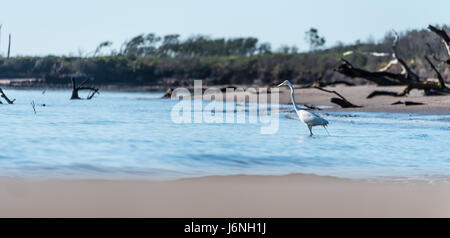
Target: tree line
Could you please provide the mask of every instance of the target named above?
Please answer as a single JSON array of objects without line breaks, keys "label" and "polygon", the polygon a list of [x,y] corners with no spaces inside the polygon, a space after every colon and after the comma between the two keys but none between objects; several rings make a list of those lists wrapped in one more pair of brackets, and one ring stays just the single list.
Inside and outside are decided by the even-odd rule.
[{"label": "tree line", "polygon": [[[327,48],[323,47],[326,41],[319,33],[317,29],[311,28],[305,35],[305,39],[310,45],[310,52],[298,52],[295,46],[287,46],[274,50],[269,43],[262,43],[255,37],[227,38],[212,38],[208,36],[198,35],[183,39],[177,34],[159,36],[153,33],[137,35],[126,42],[117,50],[112,50],[109,55],[99,54],[112,45],[110,41],[103,42],[89,55],[82,57],[61,56],[0,58],[0,78],[35,78],[40,79],[35,85],[69,85],[71,78],[91,78],[91,83],[98,85],[116,85],[183,86],[191,84],[193,79],[204,79],[209,85],[220,84],[255,84],[268,85],[288,79],[295,84],[308,84],[320,78],[324,81],[345,80],[345,76],[333,71],[343,57],[354,65],[369,70],[376,70],[385,66],[386,62],[390,60],[394,36],[391,32],[378,41],[371,39],[356,41],[350,44],[338,43]],[[425,76],[432,76],[433,72],[427,62],[423,59],[423,55],[432,53],[436,58],[445,57],[446,50],[438,36],[430,33],[426,28],[401,32],[396,51],[409,63],[411,69]],[[450,76],[449,67],[444,67],[441,72],[444,77]],[[368,83],[363,79],[355,79],[354,83]],[[375,53],[385,53],[385,56],[375,57]],[[441,26],[445,30],[449,30],[447,26]]]}]

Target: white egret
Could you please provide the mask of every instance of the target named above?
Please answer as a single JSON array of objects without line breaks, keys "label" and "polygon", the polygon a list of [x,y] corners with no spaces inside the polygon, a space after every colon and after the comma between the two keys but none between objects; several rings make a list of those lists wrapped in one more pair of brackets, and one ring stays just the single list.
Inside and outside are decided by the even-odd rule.
[{"label": "white egret", "polygon": [[278,85],[278,87],[285,85],[289,86],[289,87],[291,91],[291,97],[294,108],[301,121],[307,125],[310,132],[310,136],[314,135],[313,134],[312,131],[312,127],[317,126],[323,126],[326,131],[326,127],[329,123],[329,122],[316,114],[315,113],[304,110],[303,110],[297,106],[295,99],[294,92],[294,88],[291,83],[287,80],[284,81],[284,82]]}]

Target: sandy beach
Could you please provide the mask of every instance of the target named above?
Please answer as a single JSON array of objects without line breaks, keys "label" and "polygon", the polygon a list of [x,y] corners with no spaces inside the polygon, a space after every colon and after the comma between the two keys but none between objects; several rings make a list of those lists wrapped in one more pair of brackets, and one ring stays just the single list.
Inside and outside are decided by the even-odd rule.
[{"label": "sandy beach", "polygon": [[218,176],[167,181],[130,181],[96,180],[48,180],[44,181],[17,179],[11,180],[3,178],[0,182],[0,217],[7,217],[450,217],[450,186],[447,181],[433,183],[417,182],[397,182],[352,180],[301,174],[284,176]]},{"label": "sandy beach", "polygon": [[[304,104],[320,106],[332,106],[332,108],[327,108],[328,111],[354,111],[377,112],[391,112],[408,113],[431,114],[441,115],[444,114],[450,114],[450,96],[424,96],[422,90],[412,90],[408,96],[403,97],[379,96],[368,99],[366,97],[371,93],[376,90],[382,91],[399,92],[403,89],[403,86],[387,86],[381,87],[374,85],[346,86],[339,85],[334,86],[324,87],[324,89],[337,92],[343,96],[352,103],[362,107],[358,108],[341,108],[337,105],[330,102],[331,98],[337,95],[325,92],[312,88],[301,88],[296,85],[295,92],[295,99],[298,104]],[[279,89],[279,104],[292,104],[289,87],[284,86]],[[246,95],[245,102],[256,102],[255,94],[247,92],[237,92],[230,94],[236,96],[238,101]],[[393,105],[392,104],[399,101],[403,102],[410,101],[424,104],[422,105],[409,105],[407,106],[403,104]],[[237,86],[245,90],[249,87],[241,86]],[[270,94],[267,94],[268,99],[270,102]],[[224,96],[223,100],[227,100]],[[208,98],[212,95],[211,93]]]},{"label": "sandy beach", "polygon": [[[326,105],[336,107],[332,110],[349,111],[385,112],[423,113],[432,114],[450,114],[450,97],[446,96],[424,96],[422,91],[416,90],[412,90],[408,96],[404,97],[380,96],[368,99],[366,97],[375,90],[395,92],[400,92],[403,88],[402,86],[380,87],[373,85],[355,86],[351,87],[339,85],[335,87],[326,87],[324,89],[333,90],[339,93],[355,105],[363,106],[360,108],[351,108],[343,109],[336,105],[330,102],[331,97],[336,97],[335,95],[311,88],[303,89],[296,89],[296,102],[317,105]],[[288,88],[283,88],[280,94],[280,103],[286,104],[290,102],[290,92]],[[391,104],[399,101],[409,101],[422,103],[425,105],[416,105],[406,106],[401,104],[397,105],[391,105]]]}]

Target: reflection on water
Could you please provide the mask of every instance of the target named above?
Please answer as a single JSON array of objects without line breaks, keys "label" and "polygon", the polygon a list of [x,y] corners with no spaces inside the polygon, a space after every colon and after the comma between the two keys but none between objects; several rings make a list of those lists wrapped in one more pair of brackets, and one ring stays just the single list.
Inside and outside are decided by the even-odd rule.
[{"label": "reflection on water", "polygon": [[[385,113],[322,112],[330,124],[328,128],[330,137],[322,127],[314,127],[314,136],[310,138],[308,128],[297,120],[287,119],[286,115],[297,116],[290,111],[281,110],[279,132],[272,135],[260,135],[260,124],[205,123],[187,124],[174,124],[170,117],[170,109],[178,102],[159,99],[160,94],[102,92],[99,96],[90,101],[69,101],[70,91],[25,91],[7,90],[8,97],[17,98],[16,105],[0,105],[1,122],[0,131],[0,176],[74,177],[83,178],[172,178],[210,175],[311,173],[356,178],[393,177],[421,178],[450,177],[450,116],[431,116]],[[237,107],[236,113],[247,113],[253,109],[251,105],[242,105]],[[38,106],[36,116],[30,103],[33,99],[37,105],[46,103],[46,107]]]}]

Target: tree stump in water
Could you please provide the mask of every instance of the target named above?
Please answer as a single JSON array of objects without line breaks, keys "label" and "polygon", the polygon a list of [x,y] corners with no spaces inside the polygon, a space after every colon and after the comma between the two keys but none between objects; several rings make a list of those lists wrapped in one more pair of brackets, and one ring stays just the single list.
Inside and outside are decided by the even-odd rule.
[{"label": "tree stump in water", "polygon": [[90,87],[86,87],[82,86],[88,81],[89,81],[89,78],[88,78],[83,81],[77,86],[75,82],[75,78],[72,77],[71,79],[72,85],[72,93],[71,100],[77,100],[81,99],[78,94],[79,90],[91,90],[90,94],[87,97],[88,100],[92,99],[95,94],[98,93],[99,89],[98,88]]},{"label": "tree stump in water", "polygon": [[173,92],[172,88],[168,88],[165,93],[163,97],[161,98],[171,98]]}]

